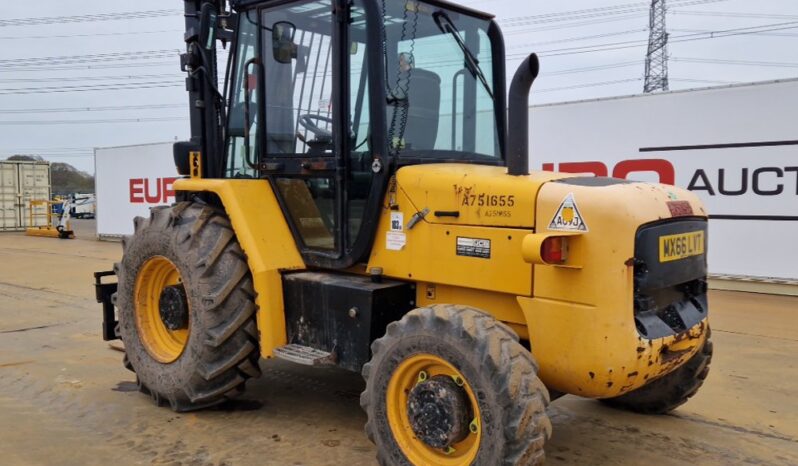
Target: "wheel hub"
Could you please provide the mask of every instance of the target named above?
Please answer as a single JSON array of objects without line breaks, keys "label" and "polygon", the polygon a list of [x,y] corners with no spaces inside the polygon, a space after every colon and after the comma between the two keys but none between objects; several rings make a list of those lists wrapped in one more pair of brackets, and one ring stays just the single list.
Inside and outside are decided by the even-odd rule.
[{"label": "wheel hub", "polygon": [[421,381],[408,393],[407,412],[411,427],[416,437],[432,448],[447,449],[452,445],[463,440],[469,433],[469,424],[472,417],[468,396],[465,390],[452,377],[444,375],[438,375]]},{"label": "wheel hub", "polygon": [[167,329],[171,330],[186,329],[188,325],[188,305],[185,290],[181,284],[164,287],[160,295],[159,302],[159,312],[161,320]]}]

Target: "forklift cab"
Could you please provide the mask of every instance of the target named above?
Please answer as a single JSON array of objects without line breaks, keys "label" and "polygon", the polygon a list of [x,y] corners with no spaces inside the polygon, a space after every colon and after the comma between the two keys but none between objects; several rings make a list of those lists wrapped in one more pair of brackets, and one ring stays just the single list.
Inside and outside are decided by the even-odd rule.
[{"label": "forklift cab", "polygon": [[225,89],[228,105],[221,177],[267,179],[272,184],[305,260],[309,265],[341,269],[363,260],[371,248],[379,212],[391,175],[403,165],[440,162],[455,162],[503,165],[505,125],[505,75],[501,34],[490,16],[442,1],[312,0],[281,2],[239,0],[232,3],[237,17]]}]

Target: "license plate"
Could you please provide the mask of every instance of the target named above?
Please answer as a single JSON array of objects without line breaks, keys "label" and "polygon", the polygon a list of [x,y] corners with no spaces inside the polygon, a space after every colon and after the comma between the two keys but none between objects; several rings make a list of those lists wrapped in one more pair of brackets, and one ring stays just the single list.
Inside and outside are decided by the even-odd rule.
[{"label": "license plate", "polygon": [[705,250],[705,231],[696,231],[692,232],[663,236],[659,237],[659,262],[669,262],[703,254]]}]

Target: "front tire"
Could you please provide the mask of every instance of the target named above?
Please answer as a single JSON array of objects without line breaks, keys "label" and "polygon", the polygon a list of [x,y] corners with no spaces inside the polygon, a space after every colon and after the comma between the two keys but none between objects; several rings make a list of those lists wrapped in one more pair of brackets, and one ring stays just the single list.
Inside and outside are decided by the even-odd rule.
[{"label": "front tire", "polygon": [[617,397],[599,400],[609,406],[643,414],[665,414],[675,409],[685,403],[696,394],[708,375],[713,352],[713,345],[708,334],[702,348],[678,369],[636,390]]},{"label": "front tire", "polygon": [[372,344],[373,359],[362,368],[367,387],[361,396],[361,405],[367,414],[366,433],[378,449],[378,460],[381,465],[537,465],[544,461],[543,447],[551,432],[551,424],[545,412],[549,399],[548,391],[537,376],[537,366],[530,352],[519,343],[514,332],[485,313],[469,307],[450,305],[437,305],[412,311],[387,327],[387,334]]},{"label": "front tire", "polygon": [[221,210],[204,204],[185,202],[173,206],[152,208],[150,219],[135,218],[135,235],[123,241],[124,254],[121,263],[117,264],[118,288],[116,299],[119,314],[120,334],[125,346],[125,366],[136,373],[139,389],[160,405],[167,404],[175,411],[187,411],[218,404],[243,392],[245,380],[260,375],[253,283],[247,263],[228,219]]}]

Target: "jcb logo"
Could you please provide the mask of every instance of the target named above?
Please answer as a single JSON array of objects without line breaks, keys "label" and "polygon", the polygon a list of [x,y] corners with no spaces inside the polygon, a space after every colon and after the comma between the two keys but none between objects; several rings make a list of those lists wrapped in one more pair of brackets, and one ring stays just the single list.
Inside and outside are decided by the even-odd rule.
[{"label": "jcb logo", "polygon": [[135,204],[167,204],[174,201],[175,193],[172,186],[177,177],[170,177],[168,178],[157,178],[153,180],[142,178],[130,179],[129,183],[130,203]]},{"label": "jcb logo", "polygon": [[[675,170],[673,166],[669,161],[661,159],[641,159],[639,160],[624,160],[615,165],[612,172],[612,177],[626,179],[631,173],[648,172],[655,172],[659,177],[659,182],[664,184],[675,185]],[[544,163],[542,168],[546,171],[555,171],[566,173],[580,173],[593,174],[597,176],[604,177],[609,176],[609,171],[607,166],[603,162],[595,161],[589,161],[587,162],[568,162],[560,163],[556,168],[554,163]]]}]

